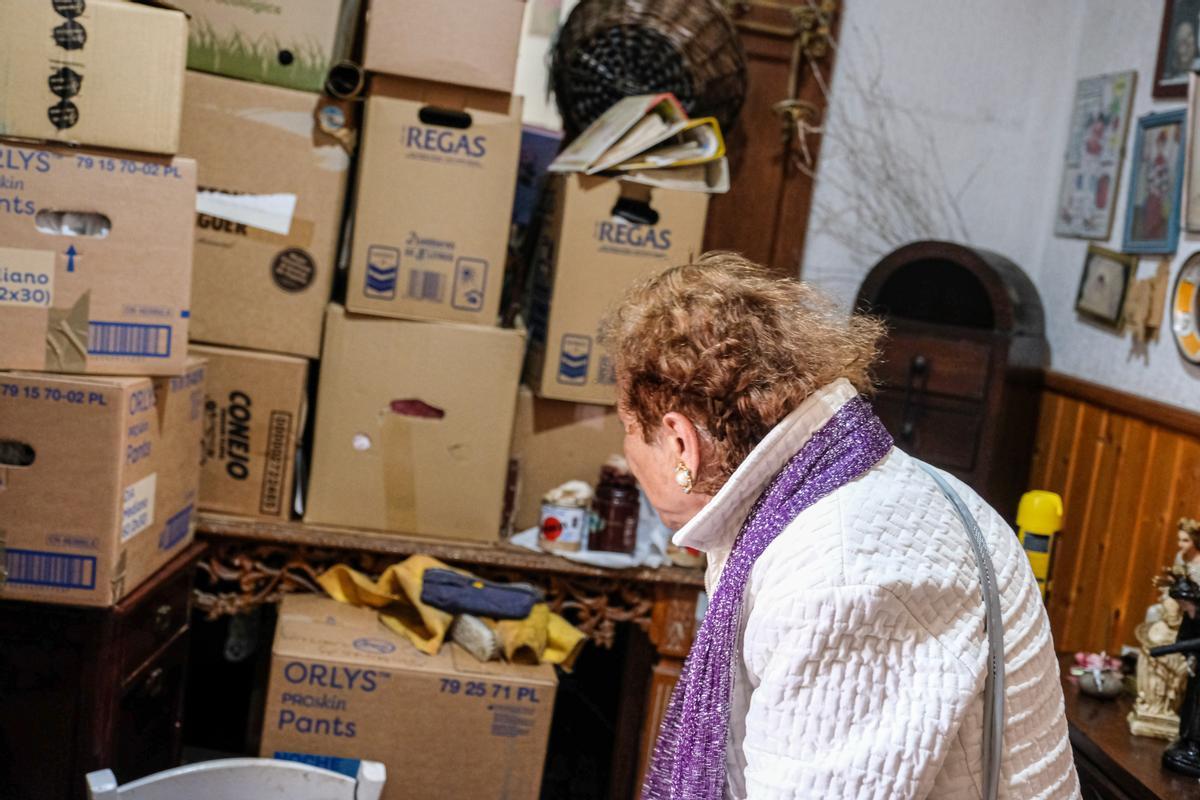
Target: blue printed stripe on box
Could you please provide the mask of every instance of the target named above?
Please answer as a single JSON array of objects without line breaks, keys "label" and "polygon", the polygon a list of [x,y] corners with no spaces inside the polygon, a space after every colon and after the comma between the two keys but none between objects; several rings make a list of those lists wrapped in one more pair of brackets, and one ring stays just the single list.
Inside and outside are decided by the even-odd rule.
[{"label": "blue printed stripe on box", "polygon": [[275,759],[297,762],[330,770],[353,778],[357,776],[360,763],[359,759],[301,753],[276,751],[273,755]]},{"label": "blue printed stripe on box", "polygon": [[194,505],[190,504],[167,520],[164,529],[160,535],[159,548],[163,550],[169,550],[184,538],[188,533]]},{"label": "blue printed stripe on box", "polygon": [[8,583],[80,589],[94,589],[96,585],[96,557],[20,549],[7,549],[5,562]]},{"label": "blue printed stripe on box", "polygon": [[88,355],[100,355],[154,357],[165,358],[171,356],[171,327],[166,325],[111,322],[97,321],[93,320],[89,322]]}]

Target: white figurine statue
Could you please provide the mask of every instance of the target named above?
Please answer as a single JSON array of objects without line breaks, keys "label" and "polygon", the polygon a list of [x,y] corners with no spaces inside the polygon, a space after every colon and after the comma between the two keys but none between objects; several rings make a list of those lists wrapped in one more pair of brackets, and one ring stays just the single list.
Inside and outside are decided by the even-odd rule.
[{"label": "white figurine statue", "polygon": [[1177,537],[1178,541],[1178,550],[1175,560],[1175,566],[1185,568],[1190,579],[1200,586],[1200,520],[1185,518],[1181,518],[1178,523]]},{"label": "white figurine statue", "polygon": [[[1168,596],[1166,586],[1160,583],[1162,589],[1159,602],[1148,608],[1145,621],[1134,630],[1141,647],[1136,674],[1138,695],[1128,721],[1132,734],[1172,740],[1178,736],[1180,721],[1178,711],[1184,695],[1188,673],[1186,655],[1175,654],[1159,658],[1149,657],[1149,648],[1175,642],[1182,619],[1182,612],[1178,602]],[[1200,521],[1182,517],[1177,524],[1178,551],[1169,574],[1184,574],[1200,585]]]}]

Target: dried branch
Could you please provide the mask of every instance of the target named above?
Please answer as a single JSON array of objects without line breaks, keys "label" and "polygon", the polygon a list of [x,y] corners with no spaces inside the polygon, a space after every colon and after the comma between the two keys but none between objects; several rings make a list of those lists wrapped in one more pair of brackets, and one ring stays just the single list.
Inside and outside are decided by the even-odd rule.
[{"label": "dried branch", "polygon": [[[970,235],[959,203],[983,164],[977,165],[957,188],[951,187],[930,126],[919,112],[899,105],[883,86],[882,44],[875,33],[855,30],[856,38],[867,44],[852,62],[839,53],[838,103],[833,105],[830,81],[819,61],[808,61],[808,68],[825,101],[828,117],[819,124],[798,118],[792,158],[798,171],[817,181],[817,163],[809,143],[813,137],[822,136],[821,181],[826,190],[815,198],[809,230],[829,237],[854,254],[870,261],[910,241],[932,238],[968,241]],[[837,43],[827,34],[829,50],[836,51]]]}]

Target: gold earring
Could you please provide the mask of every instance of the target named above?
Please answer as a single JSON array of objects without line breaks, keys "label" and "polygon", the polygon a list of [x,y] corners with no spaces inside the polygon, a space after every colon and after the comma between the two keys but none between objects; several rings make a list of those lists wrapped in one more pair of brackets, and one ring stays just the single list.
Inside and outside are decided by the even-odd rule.
[{"label": "gold earring", "polygon": [[689,494],[692,492],[694,479],[691,471],[684,462],[680,461],[675,468],[675,480],[685,494]]}]

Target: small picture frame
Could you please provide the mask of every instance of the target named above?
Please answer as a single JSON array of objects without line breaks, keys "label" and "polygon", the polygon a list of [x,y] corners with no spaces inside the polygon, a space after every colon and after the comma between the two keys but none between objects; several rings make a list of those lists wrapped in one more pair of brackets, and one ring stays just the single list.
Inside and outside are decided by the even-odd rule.
[{"label": "small picture frame", "polygon": [[1120,253],[1090,244],[1086,255],[1075,305],[1076,311],[1096,321],[1114,328],[1119,327],[1130,280],[1136,274],[1138,259],[1136,255]]},{"label": "small picture frame", "polygon": [[1180,208],[1186,147],[1186,108],[1168,112],[1147,114],[1139,119],[1129,182],[1123,245],[1122,250],[1127,253],[1160,254],[1174,254],[1178,244],[1181,212]]},{"label": "small picture frame", "polygon": [[1200,0],[1165,0],[1153,89],[1152,93],[1155,98],[1181,98],[1187,95],[1189,73],[1197,67],[1200,54]]}]

